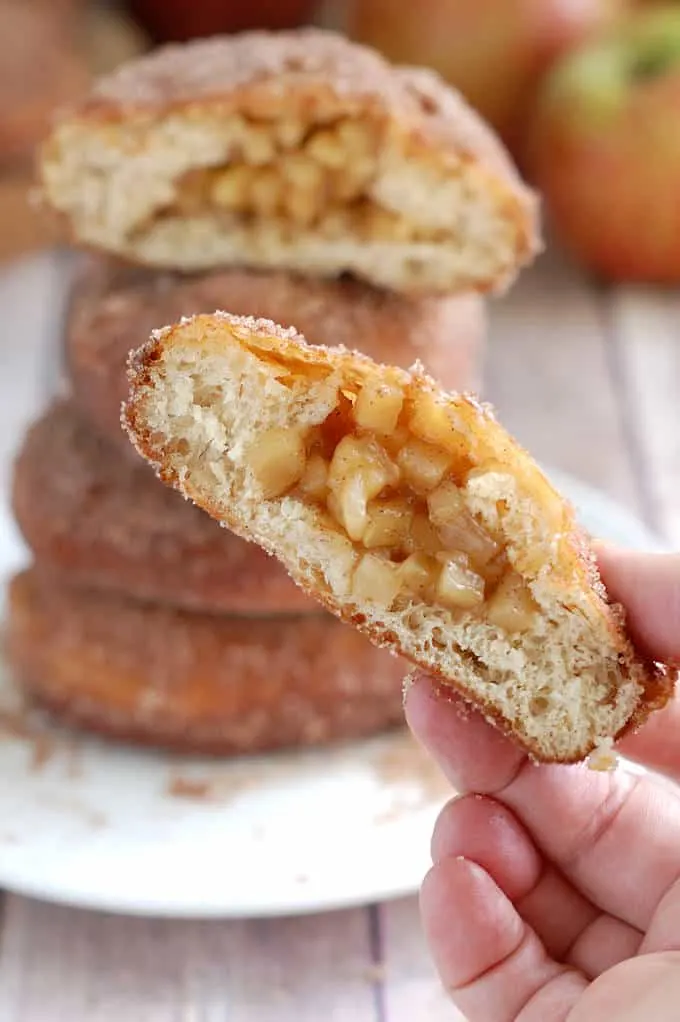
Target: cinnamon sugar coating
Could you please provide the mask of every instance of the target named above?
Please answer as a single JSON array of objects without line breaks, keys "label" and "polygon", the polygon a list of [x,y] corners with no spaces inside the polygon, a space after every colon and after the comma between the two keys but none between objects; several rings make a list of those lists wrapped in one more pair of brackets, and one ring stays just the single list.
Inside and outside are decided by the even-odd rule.
[{"label": "cinnamon sugar coating", "polygon": [[68,721],[113,737],[195,753],[240,754],[298,745],[312,745],[372,734],[402,721],[401,684],[405,665],[326,614],[224,617],[178,611],[156,605],[145,605],[108,593],[79,590],[44,576],[35,568],[16,577],[9,587],[8,656],[20,683],[40,703]]},{"label": "cinnamon sugar coating", "polygon": [[164,46],[120,68],[96,83],[88,96],[64,114],[86,119],[123,119],[141,112],[154,113],[221,100],[227,107],[236,105],[245,92],[252,94],[251,115],[269,115],[286,100],[280,81],[305,90],[311,105],[314,93],[331,93],[346,103],[354,101],[360,110],[366,103],[379,106],[384,116],[410,120],[424,138],[457,151],[462,150],[483,160],[492,168],[518,181],[517,173],[504,148],[467,103],[436,74],[425,69],[392,66],[374,49],[351,42],[342,35],[310,27],[288,32],[255,31]]}]

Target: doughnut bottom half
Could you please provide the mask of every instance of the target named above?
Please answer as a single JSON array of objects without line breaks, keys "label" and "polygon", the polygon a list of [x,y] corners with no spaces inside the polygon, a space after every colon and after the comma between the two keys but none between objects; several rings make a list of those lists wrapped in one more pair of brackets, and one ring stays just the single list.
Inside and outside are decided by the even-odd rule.
[{"label": "doughnut bottom half", "polygon": [[405,662],[375,647],[353,629],[322,613],[269,616],[224,616],[201,614],[131,601],[109,593],[73,588],[47,577],[34,567],[16,576],[10,583],[6,635],[9,661],[21,686],[36,702],[70,723],[119,739],[191,753],[235,755],[296,746],[311,746],[378,733],[402,722],[402,680],[408,669]]}]

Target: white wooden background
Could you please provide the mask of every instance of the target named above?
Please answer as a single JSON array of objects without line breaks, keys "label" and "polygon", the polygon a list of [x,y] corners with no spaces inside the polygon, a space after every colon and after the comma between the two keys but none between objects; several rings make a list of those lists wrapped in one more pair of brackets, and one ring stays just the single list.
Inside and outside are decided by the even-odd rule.
[{"label": "white wooden background", "polygon": [[[120,918],[41,904],[7,894],[2,901],[0,923],[0,1022],[291,1022],[441,1022],[461,1019],[440,990],[424,948],[414,898],[353,910],[288,920],[193,923]],[[680,546],[680,438],[676,412],[680,387],[680,294],[630,288],[606,290],[586,282],[574,269],[554,257],[542,259],[492,311],[486,394],[496,405],[502,420],[539,459],[601,488],[631,509],[675,546]],[[38,404],[45,374],[44,354],[24,344],[25,324],[8,320],[9,281],[0,278],[0,384],[0,488],[7,479],[8,457],[18,433]],[[49,321],[58,297],[58,273],[55,269],[53,299],[31,309],[38,323]]]}]

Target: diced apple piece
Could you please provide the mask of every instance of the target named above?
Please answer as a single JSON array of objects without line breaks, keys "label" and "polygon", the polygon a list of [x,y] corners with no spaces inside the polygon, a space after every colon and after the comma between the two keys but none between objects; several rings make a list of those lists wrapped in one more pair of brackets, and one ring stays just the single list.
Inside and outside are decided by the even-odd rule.
[{"label": "diced apple piece", "polygon": [[389,610],[401,587],[397,566],[374,554],[365,554],[362,558],[354,573],[352,584],[352,593],[356,600],[362,602],[368,602]]},{"label": "diced apple piece", "polygon": [[465,610],[470,610],[481,605],[484,600],[484,579],[473,571],[462,564],[459,559],[454,557],[446,559],[442,565],[436,589],[436,594],[439,601],[446,606],[454,609]]}]

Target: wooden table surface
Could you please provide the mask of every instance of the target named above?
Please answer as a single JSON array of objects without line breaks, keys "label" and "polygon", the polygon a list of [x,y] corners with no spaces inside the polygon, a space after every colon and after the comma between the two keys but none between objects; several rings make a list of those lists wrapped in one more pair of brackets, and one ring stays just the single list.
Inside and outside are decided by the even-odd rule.
[{"label": "wooden table surface", "polygon": [[[415,898],[287,921],[171,922],[117,917],[51,906],[6,894],[0,919],[0,1022],[122,1022],[360,1022],[436,1022],[461,1019],[438,986],[421,938]],[[680,430],[676,429],[680,376],[680,295],[636,288],[598,289],[553,255],[525,274],[509,295],[493,304],[485,390],[508,427],[545,463],[567,471],[615,497],[672,544],[680,546]],[[8,457],[19,431],[40,402],[45,354],[24,343],[20,323],[0,340],[0,380],[4,386],[0,412],[0,485],[6,481]],[[58,269],[50,277],[51,296],[29,312],[39,323],[47,320],[58,294]],[[10,286],[0,277],[0,309],[5,323]]]}]

